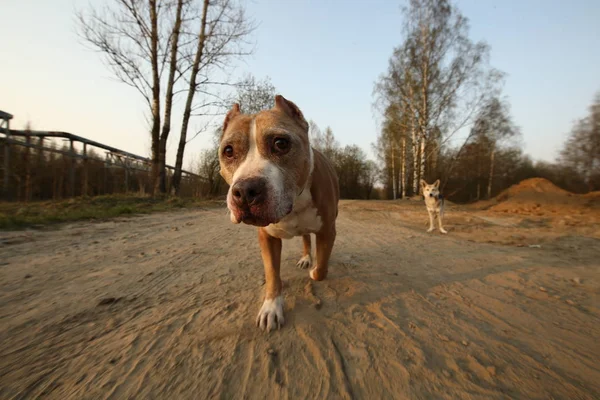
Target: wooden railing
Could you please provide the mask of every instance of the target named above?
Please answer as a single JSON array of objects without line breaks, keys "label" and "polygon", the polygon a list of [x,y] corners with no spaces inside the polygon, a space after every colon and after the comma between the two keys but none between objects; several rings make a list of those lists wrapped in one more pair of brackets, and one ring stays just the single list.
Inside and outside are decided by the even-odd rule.
[{"label": "wooden railing", "polygon": [[[76,163],[80,160],[83,170],[80,194],[88,195],[88,164],[91,160],[104,163],[104,168],[121,168],[125,171],[124,178],[124,187],[126,192],[130,190],[130,176],[133,171],[141,171],[149,174],[151,169],[151,161],[148,157],[144,157],[67,132],[16,130],[9,129],[8,120],[4,120],[6,127],[0,127],[0,144],[4,149],[3,153],[2,194],[3,200],[15,200],[14,191],[10,189],[14,179],[15,173],[11,156],[16,152],[11,150],[20,147],[25,149],[19,152],[26,170],[24,172],[25,202],[31,198],[31,178],[32,158],[31,149],[35,150],[38,159],[46,153],[59,154],[69,159],[68,174],[68,196],[75,196],[77,192],[75,186],[75,177]],[[202,177],[189,171],[184,170],[182,174],[183,180],[205,181]],[[69,141],[68,151],[51,145],[57,139]],[[91,148],[104,150],[104,158],[92,155]],[[166,165],[168,173],[174,171],[174,166]],[[79,151],[76,150],[76,144],[83,149]]]}]

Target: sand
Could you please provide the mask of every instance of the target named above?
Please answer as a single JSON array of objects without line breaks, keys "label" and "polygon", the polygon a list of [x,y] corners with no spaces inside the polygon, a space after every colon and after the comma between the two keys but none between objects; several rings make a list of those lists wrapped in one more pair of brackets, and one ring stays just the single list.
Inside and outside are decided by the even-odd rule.
[{"label": "sand", "polygon": [[74,223],[45,230],[0,233],[0,399],[103,399],[148,398],[198,399],[207,398],[238,399],[589,399],[600,398],[600,235],[597,211],[588,208],[581,214],[505,213],[451,205],[446,212],[448,235],[426,233],[428,217],[421,202],[379,202],[343,201],[339,214],[338,236],[327,281],[310,282],[307,271],[294,268],[301,251],[300,238],[284,242],[282,273],[285,286],[286,326],[267,335],[253,325],[261,303],[263,275],[255,229],[231,224],[223,208],[190,210],[92,223]]}]

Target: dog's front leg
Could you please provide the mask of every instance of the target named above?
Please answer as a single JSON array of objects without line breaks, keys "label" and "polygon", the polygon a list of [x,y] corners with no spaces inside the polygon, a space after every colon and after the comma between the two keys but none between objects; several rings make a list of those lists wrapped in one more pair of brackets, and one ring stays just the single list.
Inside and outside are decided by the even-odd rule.
[{"label": "dog's front leg", "polygon": [[336,229],[335,224],[328,228],[323,228],[320,232],[316,234],[316,266],[312,269],[310,271],[309,275],[313,280],[320,281],[326,278],[328,273],[328,264],[336,237]]},{"label": "dog's front leg", "polygon": [[427,231],[428,232],[432,232],[434,229],[434,217],[433,212],[428,209],[427,209],[429,217],[429,223],[430,221],[429,228]]},{"label": "dog's front leg", "polygon": [[256,322],[257,326],[268,331],[280,327],[284,324],[283,309],[282,284],[280,276],[280,268],[282,244],[282,240],[271,236],[263,228],[259,228],[259,241],[265,274],[265,297],[264,302],[258,314]]},{"label": "dog's front leg", "polygon": [[439,227],[439,231],[443,234],[445,234],[448,232],[444,229],[442,221],[442,217],[441,213],[438,213],[437,215]]}]

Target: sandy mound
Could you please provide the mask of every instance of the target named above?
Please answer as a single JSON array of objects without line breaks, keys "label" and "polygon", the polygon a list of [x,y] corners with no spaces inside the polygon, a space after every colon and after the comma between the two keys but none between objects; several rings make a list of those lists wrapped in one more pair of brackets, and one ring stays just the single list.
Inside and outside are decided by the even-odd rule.
[{"label": "sandy mound", "polygon": [[558,187],[548,180],[543,178],[532,178],[521,181],[520,183],[514,185],[500,193],[495,199],[500,202],[516,198],[528,198],[541,195],[539,194],[547,195],[541,197],[548,197],[548,195],[555,196],[568,196],[572,194]]},{"label": "sandy mound", "polygon": [[489,209],[493,211],[523,214],[548,215],[546,214],[568,213],[581,214],[590,212],[592,208],[597,208],[596,204],[599,197],[593,193],[586,195],[579,195],[571,193],[558,187],[548,180],[543,178],[531,178],[512,186],[499,194],[495,199],[497,203]]}]

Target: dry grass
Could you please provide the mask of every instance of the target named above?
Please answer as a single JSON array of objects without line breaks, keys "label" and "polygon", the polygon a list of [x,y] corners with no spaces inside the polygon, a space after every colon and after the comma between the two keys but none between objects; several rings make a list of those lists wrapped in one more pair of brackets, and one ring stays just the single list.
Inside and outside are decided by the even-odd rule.
[{"label": "dry grass", "polygon": [[70,199],[58,201],[45,201],[25,203],[5,202],[0,202],[0,230],[5,230],[44,226],[57,223],[84,220],[101,220],[125,215],[142,214],[186,208],[218,207],[222,202],[208,200],[184,199],[175,197],[167,198],[153,198],[144,196],[126,195],[108,195],[102,196]]}]

